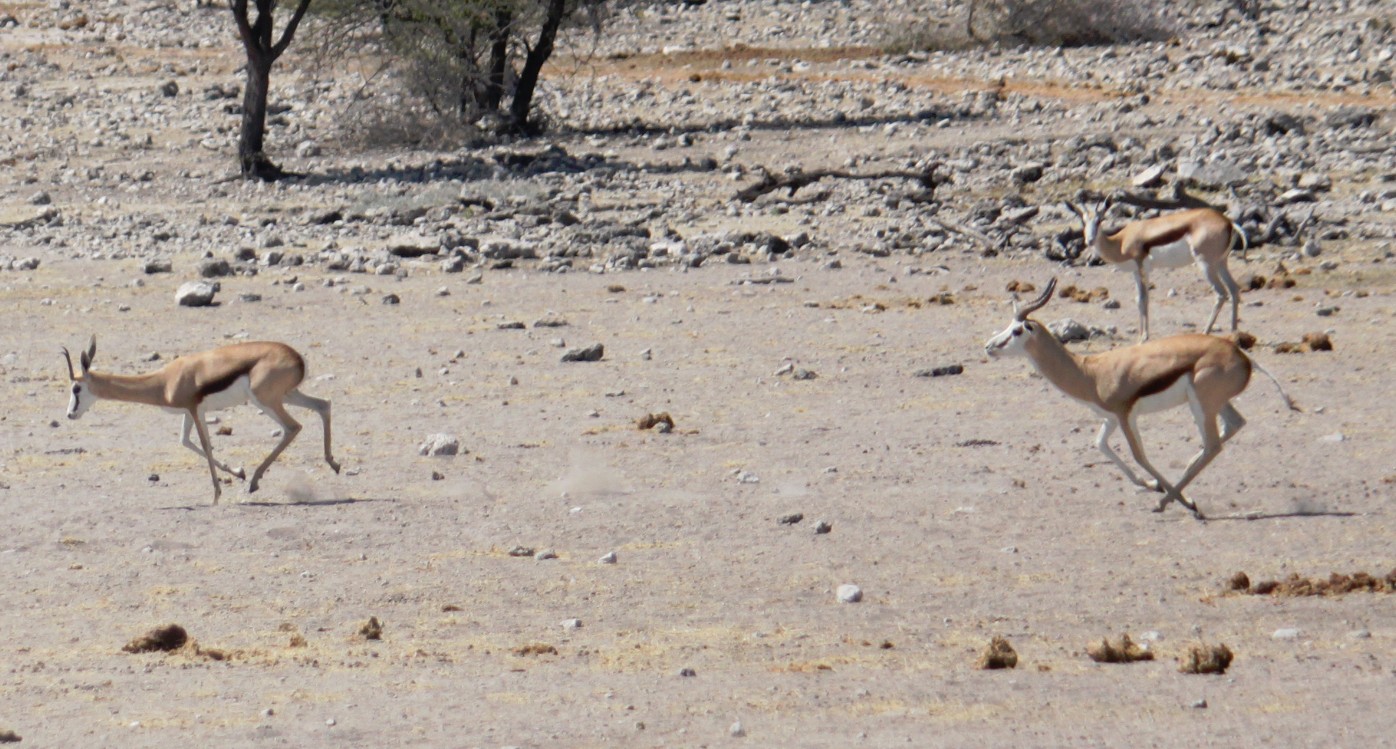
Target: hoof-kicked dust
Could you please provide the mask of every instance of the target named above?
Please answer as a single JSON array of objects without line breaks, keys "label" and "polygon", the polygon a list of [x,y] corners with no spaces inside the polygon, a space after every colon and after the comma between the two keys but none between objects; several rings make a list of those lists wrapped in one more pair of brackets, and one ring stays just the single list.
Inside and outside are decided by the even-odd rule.
[{"label": "hoof-kicked dust", "polygon": [[1098,643],[1088,646],[1087,653],[1091,660],[1100,663],[1128,663],[1154,660],[1154,653],[1141,647],[1132,641],[1128,634],[1122,634],[1117,643],[1111,643],[1107,637]]},{"label": "hoof-kicked dust", "polygon": [[1199,644],[1191,647],[1179,659],[1179,672],[1189,674],[1224,674],[1234,658],[1231,650],[1224,644],[1213,645]]},{"label": "hoof-kicked dust", "polygon": [[1001,636],[994,636],[978,660],[977,667],[982,670],[1005,669],[1016,668],[1018,661],[1018,655],[1009,642]]}]

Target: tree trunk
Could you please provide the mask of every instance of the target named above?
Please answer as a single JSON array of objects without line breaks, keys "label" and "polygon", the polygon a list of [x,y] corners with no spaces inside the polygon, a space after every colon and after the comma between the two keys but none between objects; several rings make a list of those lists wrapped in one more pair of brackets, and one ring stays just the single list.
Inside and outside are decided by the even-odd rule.
[{"label": "tree trunk", "polygon": [[543,66],[552,54],[558,29],[566,15],[566,0],[548,0],[545,17],[536,43],[529,51],[519,75],[510,109],[510,128],[517,132],[530,132],[528,121],[532,100]]},{"label": "tree trunk", "polygon": [[502,8],[496,12],[494,26],[490,33],[491,45],[484,101],[484,107],[489,111],[497,111],[503,101],[505,77],[508,61],[508,49],[510,29],[512,22],[512,15],[508,9]]},{"label": "tree trunk", "polygon": [[247,58],[247,81],[245,86],[241,127],[239,141],[239,162],[242,178],[270,181],[282,178],[286,174],[265,155],[264,142],[271,67],[290,44],[311,0],[298,0],[296,8],[278,40],[273,42],[275,0],[255,0],[256,12],[255,20],[249,17],[248,0],[230,0],[230,5]]},{"label": "tree trunk", "polygon": [[265,155],[264,146],[270,78],[272,59],[259,53],[249,54],[247,66],[247,78],[244,93],[238,151],[241,175],[245,179],[255,179],[265,181],[273,181],[284,176],[284,172]]}]

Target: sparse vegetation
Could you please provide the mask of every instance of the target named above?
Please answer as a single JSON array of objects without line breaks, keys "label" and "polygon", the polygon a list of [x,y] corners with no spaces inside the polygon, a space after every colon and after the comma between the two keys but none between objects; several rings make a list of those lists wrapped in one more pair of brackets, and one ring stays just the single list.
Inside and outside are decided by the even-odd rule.
[{"label": "sparse vegetation", "polygon": [[961,18],[954,22],[932,19],[920,25],[896,30],[887,39],[884,47],[893,52],[962,50],[980,46],[1080,47],[1168,39],[1174,32],[1158,3],[1113,0],[966,0]]}]

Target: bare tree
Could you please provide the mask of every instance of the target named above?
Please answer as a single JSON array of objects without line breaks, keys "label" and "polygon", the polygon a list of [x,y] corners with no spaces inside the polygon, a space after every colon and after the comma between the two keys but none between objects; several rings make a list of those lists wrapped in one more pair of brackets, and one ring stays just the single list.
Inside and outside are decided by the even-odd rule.
[{"label": "bare tree", "polygon": [[246,80],[238,149],[241,175],[246,179],[273,181],[285,176],[284,172],[265,155],[264,145],[271,67],[289,46],[312,0],[297,0],[297,6],[278,39],[273,43],[276,0],[255,0],[256,19],[250,19],[248,0],[230,0],[230,5],[247,57]]}]

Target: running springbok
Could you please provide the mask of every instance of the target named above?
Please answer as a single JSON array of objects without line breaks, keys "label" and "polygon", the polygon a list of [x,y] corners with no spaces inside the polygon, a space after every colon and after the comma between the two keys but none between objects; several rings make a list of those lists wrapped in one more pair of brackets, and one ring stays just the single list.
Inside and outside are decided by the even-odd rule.
[{"label": "running springbok", "polygon": [[[1273,381],[1287,407],[1298,412],[1278,380],[1227,338],[1200,334],[1177,335],[1092,355],[1079,356],[1069,351],[1045,326],[1027,316],[1049,303],[1057,282],[1054,278],[1039,297],[1021,309],[1015,297],[1012,324],[986,342],[985,349],[989,357],[1025,355],[1045,378],[1067,395],[1082,402],[1104,418],[1095,444],[1134,484],[1164,494],[1154,511],[1162,512],[1170,501],[1176,500],[1201,520],[1204,514],[1181,493],[1219,453],[1223,445],[1247,423],[1230,401],[1247,388],[1254,367]],[[1147,460],[1137,429],[1137,415],[1165,410],[1187,403],[1190,407],[1202,439],[1202,448],[1176,483],[1171,483]],[[1116,428],[1121,428],[1135,460],[1154,480],[1146,483],[1107,444]],[[1223,427],[1218,434],[1217,419],[1220,415]]]},{"label": "running springbok", "polygon": [[[213,457],[206,421],[206,413],[250,403],[281,426],[281,441],[253,473],[247,493],[255,492],[265,471],[296,437],[303,427],[285,410],[287,405],[313,410],[322,418],[325,460],[337,474],[341,469],[331,453],[331,402],[299,392],[307,370],[302,355],[286,344],[274,342],[250,342],[234,344],[175,359],[157,371],[141,375],[115,375],[90,369],[97,348],[94,335],[87,350],[80,353],[81,373],[75,372],[68,349],[62,348],[72,385],[67,418],[77,420],[95,401],[103,399],[144,404],[183,414],[182,444],[208,460],[216,505],[222,492],[216,468],[243,480],[246,474],[240,469],[235,470]],[[201,445],[195,445],[190,439],[191,428],[197,430]]]},{"label": "running springbok", "polygon": [[1236,332],[1239,321],[1239,286],[1230,273],[1227,263],[1229,255],[1239,237],[1244,251],[1248,246],[1244,231],[1222,213],[1210,208],[1190,209],[1129,223],[1113,234],[1103,233],[1100,228],[1101,220],[1113,204],[1108,198],[1094,205],[1080,206],[1068,201],[1064,204],[1082,221],[1085,245],[1093,248],[1100,260],[1132,272],[1135,278],[1140,319],[1140,342],[1149,339],[1148,293],[1148,273],[1155,268],[1177,268],[1195,261],[1216,293],[1217,299],[1203,333],[1210,333],[1223,306],[1229,297],[1232,311],[1231,330]]}]

